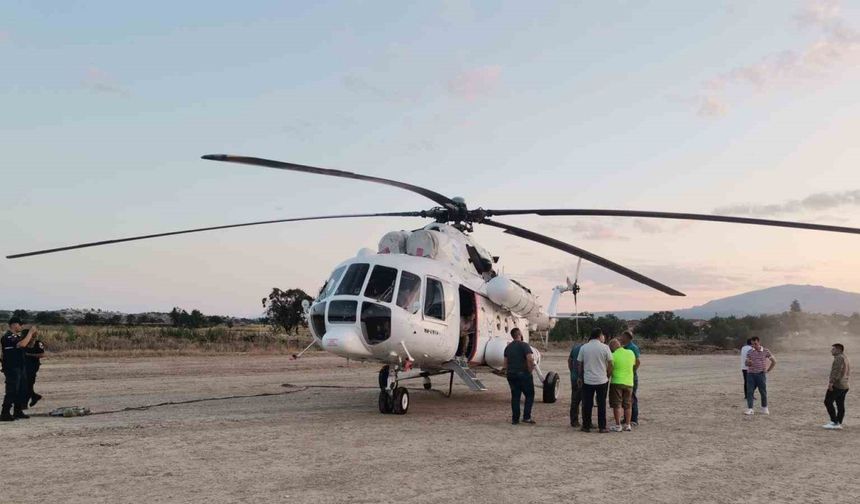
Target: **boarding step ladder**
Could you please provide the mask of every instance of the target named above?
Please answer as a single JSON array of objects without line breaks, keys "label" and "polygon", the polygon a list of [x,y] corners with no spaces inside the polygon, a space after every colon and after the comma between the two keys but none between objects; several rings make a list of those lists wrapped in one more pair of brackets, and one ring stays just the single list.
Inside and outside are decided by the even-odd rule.
[{"label": "boarding step ladder", "polygon": [[468,387],[471,391],[484,391],[488,389],[477,377],[476,373],[468,366],[468,362],[460,359],[455,359],[445,363],[442,367],[455,373]]}]

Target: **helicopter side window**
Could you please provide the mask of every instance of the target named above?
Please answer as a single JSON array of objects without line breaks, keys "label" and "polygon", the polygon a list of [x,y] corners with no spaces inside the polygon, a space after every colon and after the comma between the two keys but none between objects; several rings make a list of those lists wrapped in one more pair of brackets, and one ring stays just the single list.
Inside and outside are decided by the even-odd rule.
[{"label": "helicopter side window", "polygon": [[369,268],[368,263],[357,263],[349,266],[335,294],[338,295],[359,295]]},{"label": "helicopter side window", "polygon": [[441,320],[445,320],[445,304],[444,289],[442,283],[438,280],[428,277],[425,295],[424,312],[425,316]]},{"label": "helicopter side window", "polygon": [[334,270],[334,271],[324,285],[318,297],[318,300],[324,300],[332,294],[346,267],[342,266]]},{"label": "helicopter side window", "polygon": [[419,300],[421,283],[420,277],[405,270],[401,274],[400,283],[397,296],[396,304],[407,311],[413,312],[417,312],[418,308],[420,304],[413,308],[413,305]]},{"label": "helicopter side window", "polygon": [[369,298],[388,303],[392,300],[398,269],[377,265],[375,265],[363,295]]}]

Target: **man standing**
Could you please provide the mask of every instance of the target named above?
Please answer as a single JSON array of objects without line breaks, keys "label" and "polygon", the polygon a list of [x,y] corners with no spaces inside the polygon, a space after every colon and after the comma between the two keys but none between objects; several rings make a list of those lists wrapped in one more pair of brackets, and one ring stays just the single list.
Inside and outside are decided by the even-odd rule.
[{"label": "man standing", "polygon": [[27,392],[30,407],[35,406],[43,397],[34,391],[34,387],[39,369],[41,364],[41,360],[45,354],[45,346],[43,342],[39,340],[33,340],[30,345],[24,348],[25,354],[25,371],[27,379]]},{"label": "man standing", "polygon": [[534,385],[532,375],[534,367],[534,358],[532,350],[529,344],[524,342],[520,328],[514,328],[511,332],[513,341],[506,346],[504,353],[504,365],[511,392],[512,425],[520,424],[520,396],[525,395],[525,402],[522,420],[523,423],[534,424],[531,414],[534,398]]},{"label": "man standing", "polygon": [[580,427],[579,416],[581,410],[582,392],[582,386],[579,380],[580,376],[578,370],[578,356],[583,345],[579,341],[572,346],[568,361],[568,367],[570,372],[571,388],[570,423],[571,427]]},{"label": "man standing", "polygon": [[589,342],[582,346],[577,358],[578,364],[579,381],[582,385],[583,398],[582,403],[582,431],[590,432],[592,425],[592,411],[594,404],[594,396],[597,395],[598,422],[599,432],[604,433],[608,432],[606,425],[606,402],[609,378],[612,373],[612,355],[608,346],[603,343],[605,338],[600,328],[594,328],[591,333]]},{"label": "man standing", "polygon": [[741,367],[743,378],[744,399],[747,401],[748,397],[747,381],[748,369],[746,362],[748,353],[752,348],[751,344],[752,340],[748,338],[745,345],[741,349]]},{"label": "man standing", "polygon": [[[5,393],[0,414],[0,421],[12,421],[16,419],[25,419],[30,418],[23,411],[26,407],[26,402],[28,398],[24,356],[24,349],[30,342],[37,332],[36,326],[31,326],[26,336],[21,336],[22,324],[21,319],[13,316],[9,321],[9,329],[0,339],[0,345],[2,345],[2,368],[5,379]],[[10,411],[14,408],[14,414]]]},{"label": "man standing", "polygon": [[775,366],[776,362],[770,351],[762,346],[758,337],[751,338],[752,348],[747,355],[746,363],[748,368],[747,373],[747,406],[746,415],[753,415],[753,401],[755,389],[758,388],[761,398],[761,413],[765,415],[769,415],[766,382],[766,376]]},{"label": "man standing", "polygon": [[850,366],[848,359],[844,354],[844,347],[841,343],[832,344],[831,353],[834,358],[832,364],[828,387],[824,402],[831,420],[830,423],[823,425],[824,428],[834,430],[841,430],[845,412],[845,399],[849,388]]},{"label": "man standing", "polygon": [[621,336],[621,343],[624,348],[633,352],[635,356],[634,375],[634,382],[632,394],[632,417],[628,420],[625,418],[630,425],[634,426],[638,426],[639,409],[638,406],[638,387],[639,385],[638,370],[640,366],[641,349],[633,341],[634,336],[631,330],[625,330]]},{"label": "man standing", "polygon": [[[620,342],[616,339],[612,339],[609,345],[612,355],[612,373],[609,391],[609,403],[612,408],[615,422],[611,430],[615,432],[632,431],[631,421],[632,415],[632,398],[634,383],[634,370],[636,357],[633,351],[622,347]],[[622,428],[622,407],[626,423]]]}]

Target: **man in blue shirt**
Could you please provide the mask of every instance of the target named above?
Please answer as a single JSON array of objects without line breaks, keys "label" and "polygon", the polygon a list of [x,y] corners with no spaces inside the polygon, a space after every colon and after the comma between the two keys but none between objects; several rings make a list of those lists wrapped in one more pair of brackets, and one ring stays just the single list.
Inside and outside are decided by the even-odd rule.
[{"label": "man in blue shirt", "polygon": [[638,371],[640,364],[640,357],[641,353],[640,349],[633,341],[633,335],[632,331],[628,330],[623,332],[620,338],[623,347],[634,352],[636,358],[634,368],[634,383],[632,403],[632,409],[631,418],[629,423],[634,426],[638,426],[638,383],[639,385]]},{"label": "man in blue shirt", "polygon": [[580,427],[579,419],[582,397],[582,388],[578,380],[579,379],[577,361],[580,350],[582,346],[582,342],[576,342],[572,348],[568,360],[568,367],[570,371],[571,387],[572,392],[570,410],[570,423],[571,427]]}]

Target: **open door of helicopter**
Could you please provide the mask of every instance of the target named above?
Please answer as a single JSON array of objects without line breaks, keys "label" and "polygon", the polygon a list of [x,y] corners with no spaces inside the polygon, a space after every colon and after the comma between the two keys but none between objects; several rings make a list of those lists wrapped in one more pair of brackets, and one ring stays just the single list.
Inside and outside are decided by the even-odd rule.
[{"label": "open door of helicopter", "polygon": [[459,299],[459,336],[458,347],[455,356],[470,362],[473,358],[477,347],[477,312],[476,293],[462,285],[458,289]]}]

